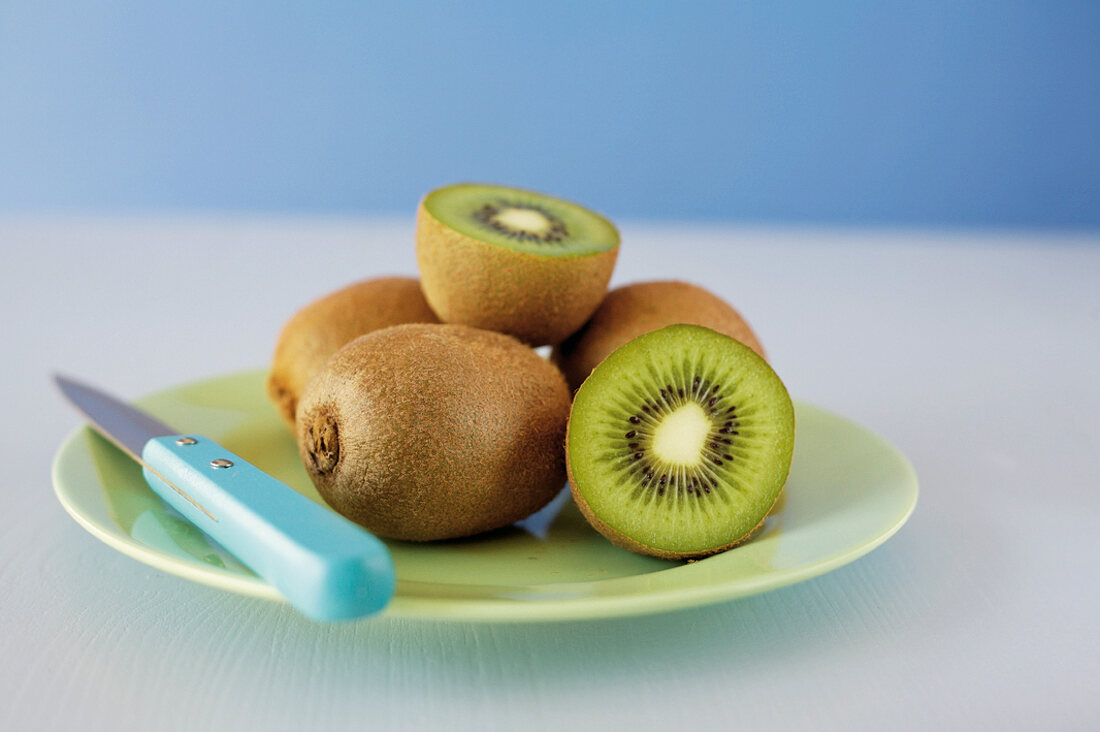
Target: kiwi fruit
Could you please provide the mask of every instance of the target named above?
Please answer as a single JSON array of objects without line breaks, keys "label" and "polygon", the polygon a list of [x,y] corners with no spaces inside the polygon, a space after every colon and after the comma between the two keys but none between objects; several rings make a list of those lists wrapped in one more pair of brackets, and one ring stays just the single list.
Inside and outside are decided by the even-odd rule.
[{"label": "kiwi fruit", "polygon": [[322,498],[338,512],[379,535],[396,539],[423,541],[463,537],[506,526],[533,513],[550,501],[565,486],[564,437],[572,395],[559,371],[530,348],[510,336],[460,325],[408,324],[376,331],[351,341],[330,358],[306,388],[297,407],[297,438],[302,462]]},{"label": "kiwi fruit", "polygon": [[794,444],[795,416],[788,392],[770,365],[747,345],[705,327],[682,324],[665,327],[629,341],[600,363],[577,391],[569,418],[566,443],[568,472],[572,496],[589,522],[611,541],[634,552],[670,559],[699,558],[728,549],[752,536],[777,501],[789,473]]},{"label": "kiwi fruit", "polygon": [[564,373],[572,389],[576,390],[593,369],[614,350],[637,336],[670,325],[680,323],[702,325],[734,338],[748,346],[762,357],[766,357],[762,346],[748,323],[733,307],[717,296],[699,286],[679,281],[654,281],[626,285],[610,291],[592,317],[581,330],[553,349],[551,359]]},{"label": "kiwi fruit", "polygon": [[307,383],[328,358],[344,345],[358,336],[389,326],[408,323],[438,323],[438,319],[425,301],[417,279],[408,277],[385,277],[357,282],[318,299],[297,312],[284,326],[277,341],[273,362],[267,381],[267,393],[284,419],[293,427],[298,399]]},{"label": "kiwi fruit", "polygon": [[423,199],[417,213],[417,257],[422,287],[427,301],[443,322],[463,324],[510,334],[533,346],[556,344],[580,328],[598,306],[606,291],[619,249],[619,232],[607,219],[576,204],[534,192],[484,184],[458,184],[434,190]]}]

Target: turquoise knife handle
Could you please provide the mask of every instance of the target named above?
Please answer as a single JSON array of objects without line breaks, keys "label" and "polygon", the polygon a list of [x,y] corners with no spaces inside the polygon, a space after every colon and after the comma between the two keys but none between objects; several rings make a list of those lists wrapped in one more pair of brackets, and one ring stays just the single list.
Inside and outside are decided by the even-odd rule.
[{"label": "turquoise knife handle", "polygon": [[145,479],[162,498],[273,586],[297,609],[312,619],[325,621],[357,618],[381,610],[396,591],[393,561],[385,545],[366,530],[306,497],[202,435],[156,437],[145,444],[142,454]]}]

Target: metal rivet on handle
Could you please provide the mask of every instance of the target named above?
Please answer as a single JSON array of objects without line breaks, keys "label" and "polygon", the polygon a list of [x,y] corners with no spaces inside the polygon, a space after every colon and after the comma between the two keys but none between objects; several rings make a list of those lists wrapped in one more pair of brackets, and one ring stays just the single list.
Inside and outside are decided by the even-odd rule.
[{"label": "metal rivet on handle", "polygon": [[210,463],[211,467],[215,468],[220,469],[228,468],[233,466],[233,462],[226,459],[220,458],[211,461]]},{"label": "metal rivet on handle", "polygon": [[181,437],[175,441],[177,445],[182,446],[188,446],[192,445],[197,444],[197,440],[191,437]]}]

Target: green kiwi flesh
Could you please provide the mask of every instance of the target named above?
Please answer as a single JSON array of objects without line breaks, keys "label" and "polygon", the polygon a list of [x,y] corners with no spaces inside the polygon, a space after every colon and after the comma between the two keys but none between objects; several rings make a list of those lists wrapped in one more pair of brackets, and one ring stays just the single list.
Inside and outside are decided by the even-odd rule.
[{"label": "green kiwi flesh", "polygon": [[588,255],[613,249],[619,245],[619,235],[614,226],[603,217],[577,204],[540,193],[500,186],[467,183],[454,185],[435,190],[425,198],[424,207],[440,222],[473,239],[519,251],[546,256]]},{"label": "green kiwi flesh", "polygon": [[749,538],[772,509],[787,479],[793,453],[795,426],[794,410],[786,388],[769,364],[750,348],[732,338],[698,325],[672,325],[635,338],[609,355],[580,386],[572,405],[567,434],[567,464],[573,498],[594,527],[614,542],[636,552],[672,559],[703,557],[729,548]]}]

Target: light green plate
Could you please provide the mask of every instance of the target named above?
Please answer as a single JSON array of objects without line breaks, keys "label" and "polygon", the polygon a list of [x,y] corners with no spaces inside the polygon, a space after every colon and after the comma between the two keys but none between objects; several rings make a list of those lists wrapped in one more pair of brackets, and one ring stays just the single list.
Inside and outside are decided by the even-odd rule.
[{"label": "light green plate", "polygon": [[[392,616],[417,616],[443,620],[484,621],[566,620],[651,613],[718,602],[790,585],[840,567],[879,546],[902,526],[915,507],[918,492],[915,473],[905,457],[869,431],[823,410],[796,401],[797,431],[795,458],[785,494],[758,536],[743,546],[694,563],[677,563],[634,555],[607,542],[587,525],[566,491],[542,511],[521,524],[472,539],[426,544],[389,541],[399,579],[397,594],[385,612]],[[61,446],[53,467],[54,488],[65,509],[85,528],[112,547],[154,567],[202,583],[253,596],[280,600],[276,591],[176,513],[147,487],[137,465],[89,428],[81,428]],[[221,377],[168,390],[141,400],[138,404],[177,429],[208,436],[321,503],[299,460],[293,437],[264,395],[264,371]]]}]

